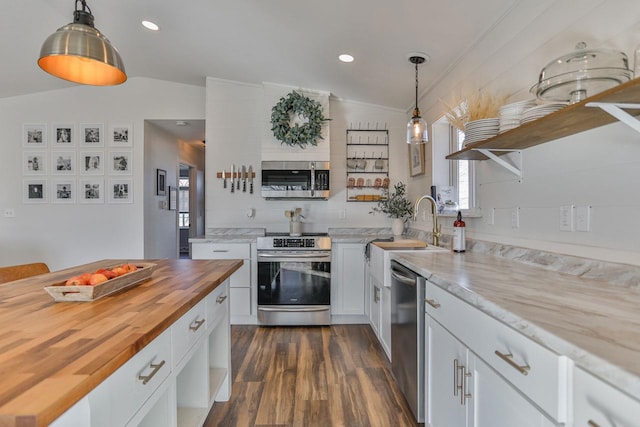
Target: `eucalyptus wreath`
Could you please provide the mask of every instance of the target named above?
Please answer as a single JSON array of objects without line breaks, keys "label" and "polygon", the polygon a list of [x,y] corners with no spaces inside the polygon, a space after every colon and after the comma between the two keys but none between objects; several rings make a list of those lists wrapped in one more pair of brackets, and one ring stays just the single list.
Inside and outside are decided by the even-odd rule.
[{"label": "eucalyptus wreath", "polygon": [[[319,139],[324,139],[321,135],[322,127],[323,123],[331,119],[324,117],[321,104],[317,101],[311,99],[297,92],[292,91],[285,97],[280,98],[279,102],[272,108],[271,121],[273,134],[281,143],[291,146],[298,146],[304,148],[308,143],[316,147]],[[301,125],[297,123],[292,126],[291,119],[293,114],[299,115],[307,119],[307,123]]]}]

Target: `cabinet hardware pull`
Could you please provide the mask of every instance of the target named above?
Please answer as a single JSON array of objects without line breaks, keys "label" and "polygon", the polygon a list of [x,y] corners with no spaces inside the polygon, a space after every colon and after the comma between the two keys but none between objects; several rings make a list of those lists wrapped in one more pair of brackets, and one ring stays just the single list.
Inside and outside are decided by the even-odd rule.
[{"label": "cabinet hardware pull", "polygon": [[454,396],[458,396],[458,391],[463,387],[459,385],[458,373],[461,367],[458,364],[458,360],[454,358]]},{"label": "cabinet hardware pull", "polygon": [[221,295],[223,296],[219,296],[216,298],[216,302],[219,304],[221,304],[227,299],[227,295]]},{"label": "cabinet hardware pull", "polygon": [[523,375],[527,376],[531,368],[529,365],[518,365],[513,359],[513,353],[504,354],[497,350],[496,349],[495,354]]},{"label": "cabinet hardware pull", "polygon": [[472,397],[470,393],[467,393],[466,384],[466,378],[471,377],[471,372],[467,372],[465,367],[461,366],[460,368],[462,372],[461,381],[461,405],[465,406],[466,402],[466,398],[467,399]]},{"label": "cabinet hardware pull", "polygon": [[150,363],[149,367],[153,369],[150,374],[146,375],[147,376],[141,375],[138,376],[138,380],[142,381],[142,384],[145,385],[149,382],[164,365],[166,360],[162,360],[160,363],[156,364]]},{"label": "cabinet hardware pull", "polygon": [[194,321],[189,327],[190,330],[194,332],[198,330],[205,322],[205,319],[201,319],[201,320]]},{"label": "cabinet hardware pull", "polygon": [[224,253],[229,252],[229,250],[221,249],[214,249],[213,252],[220,253]]},{"label": "cabinet hardware pull", "polygon": [[436,308],[436,309],[441,307],[441,304],[437,303],[435,300],[431,299],[426,299],[425,302],[434,308]]},{"label": "cabinet hardware pull", "polygon": [[592,420],[588,420],[588,426],[591,427],[600,427],[599,424],[598,424]]}]

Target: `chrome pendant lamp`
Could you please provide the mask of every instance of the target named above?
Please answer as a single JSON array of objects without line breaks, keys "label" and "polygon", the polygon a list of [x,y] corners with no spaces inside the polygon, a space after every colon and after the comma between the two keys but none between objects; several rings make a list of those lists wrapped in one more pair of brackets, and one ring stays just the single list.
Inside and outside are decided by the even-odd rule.
[{"label": "chrome pendant lamp", "polygon": [[422,54],[412,54],[409,58],[410,62],[415,65],[415,107],[413,111],[413,115],[407,126],[407,138],[406,142],[409,144],[423,144],[428,142],[428,127],[426,121],[422,119],[420,111],[418,107],[418,65],[419,65],[425,62],[430,58],[426,55]]},{"label": "chrome pendant lamp", "polygon": [[[85,0],[75,0],[74,21],[60,28],[46,39],[42,46],[38,63],[41,68],[48,73],[65,80],[81,84],[102,86],[117,85],[125,82],[127,78],[122,60],[117,50],[102,33],[94,27],[94,18]],[[77,7],[81,3],[81,10]]]}]

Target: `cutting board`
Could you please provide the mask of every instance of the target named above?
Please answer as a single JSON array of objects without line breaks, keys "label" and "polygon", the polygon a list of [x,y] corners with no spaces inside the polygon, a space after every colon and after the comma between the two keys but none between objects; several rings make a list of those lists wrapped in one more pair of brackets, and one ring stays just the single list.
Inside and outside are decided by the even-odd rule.
[{"label": "cutting board", "polygon": [[405,249],[416,248],[423,248],[427,246],[426,242],[417,240],[406,239],[408,240],[397,240],[390,242],[373,242],[373,244],[383,249],[402,249],[407,248]]}]

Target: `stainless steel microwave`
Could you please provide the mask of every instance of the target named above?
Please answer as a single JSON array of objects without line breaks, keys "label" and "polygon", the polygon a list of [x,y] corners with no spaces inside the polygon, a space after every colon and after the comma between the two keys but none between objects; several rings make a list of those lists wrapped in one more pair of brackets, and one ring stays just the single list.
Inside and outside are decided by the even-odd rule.
[{"label": "stainless steel microwave", "polygon": [[309,199],[328,200],[330,193],[330,162],[308,161],[263,161],[261,173],[262,180],[261,185],[261,196],[267,199]]}]

